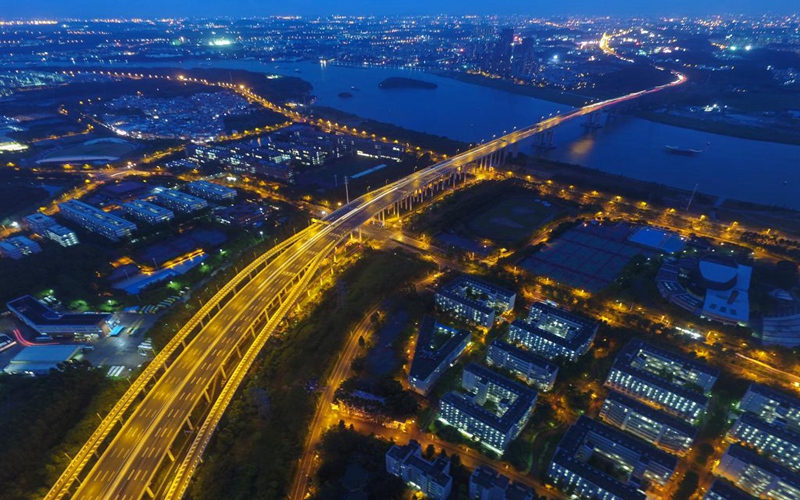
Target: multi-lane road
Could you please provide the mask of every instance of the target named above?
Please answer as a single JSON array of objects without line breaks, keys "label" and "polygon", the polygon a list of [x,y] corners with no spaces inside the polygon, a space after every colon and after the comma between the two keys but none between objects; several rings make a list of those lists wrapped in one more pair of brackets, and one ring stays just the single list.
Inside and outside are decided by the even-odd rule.
[{"label": "multi-lane road", "polygon": [[[254,276],[250,277],[228,303],[215,303],[216,312],[203,325],[198,333],[156,380],[151,372],[148,376],[156,382],[150,385],[139,384],[122,398],[129,402],[121,411],[115,409],[102,425],[111,426],[115,420],[124,420],[120,429],[81,482],[73,497],[91,499],[139,499],[152,492],[154,478],[165,458],[172,459],[171,446],[187,422],[193,410],[203,397],[209,397],[208,387],[238,349],[247,349],[248,336],[256,336],[265,323],[275,320],[283,310],[275,299],[298,285],[298,277],[312,267],[339,242],[371,218],[440,178],[460,172],[474,162],[567,121],[606,109],[682,83],[686,78],[676,73],[676,80],[669,84],[596,103],[556,116],[488,142],[366,194],[329,215],[323,222],[312,225],[301,233],[292,244]],[[88,454],[74,459],[47,497],[55,499],[67,496],[89,461]],[[122,416],[142,391],[145,395],[126,420]],[[212,433],[214,428],[203,426],[201,432]],[[196,440],[207,440],[207,436],[196,436]],[[99,443],[94,443],[93,452],[98,449]],[[111,431],[105,428],[103,438]]]}]

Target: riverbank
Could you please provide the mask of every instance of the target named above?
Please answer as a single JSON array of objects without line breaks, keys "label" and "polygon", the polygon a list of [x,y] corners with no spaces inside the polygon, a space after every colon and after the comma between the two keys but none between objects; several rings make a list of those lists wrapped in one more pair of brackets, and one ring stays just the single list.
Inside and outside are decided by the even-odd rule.
[{"label": "riverbank", "polygon": [[528,85],[519,84],[506,80],[490,78],[484,76],[452,71],[428,71],[432,74],[466,83],[485,87],[534,98],[575,107],[583,106],[591,97],[568,92]]},{"label": "riverbank", "polygon": [[800,132],[771,128],[766,128],[742,126],[710,120],[706,120],[655,112],[640,112],[637,116],[646,120],[667,125],[738,138],[766,142],[770,142],[791,145],[800,145]]}]

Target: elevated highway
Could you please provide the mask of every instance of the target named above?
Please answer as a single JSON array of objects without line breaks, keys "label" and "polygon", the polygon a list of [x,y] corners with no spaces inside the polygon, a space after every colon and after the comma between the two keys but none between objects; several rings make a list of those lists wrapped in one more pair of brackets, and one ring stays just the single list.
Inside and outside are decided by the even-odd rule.
[{"label": "elevated highway", "polygon": [[[361,196],[266,253],[242,271],[194,316],[137,379],[72,461],[45,498],[126,499],[136,500],[145,497],[181,498],[221,416],[259,351],[302,293],[335,247],[367,221],[406,209],[441,190],[456,188],[471,169],[499,166],[520,142],[576,118],[601,111],[683,83],[684,76],[676,73],[676,79],[670,84],[591,104],[545,120],[488,142]],[[156,483],[158,472],[166,460],[175,461],[170,481]],[[191,442],[182,457],[172,448],[181,433],[191,434]],[[191,421],[192,412],[205,399],[211,408],[201,423]]]}]

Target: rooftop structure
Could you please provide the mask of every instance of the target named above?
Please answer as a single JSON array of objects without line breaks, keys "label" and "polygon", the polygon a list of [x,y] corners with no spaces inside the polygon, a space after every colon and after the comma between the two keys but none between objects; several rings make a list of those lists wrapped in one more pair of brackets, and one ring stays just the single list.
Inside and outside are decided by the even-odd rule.
[{"label": "rooftop structure", "polygon": [[38,243],[24,236],[13,236],[0,241],[0,256],[17,260],[22,258],[25,256],[35,254],[41,252],[41,248]]},{"label": "rooftop structure", "polygon": [[586,353],[591,346],[598,328],[598,323],[548,304],[539,302],[532,305],[528,317],[524,320],[518,320],[513,322],[509,330],[509,340],[522,345],[534,352],[539,353],[549,359],[563,358],[574,362],[580,356]]},{"label": "rooftop structure", "polygon": [[168,209],[143,200],[136,200],[122,204],[122,208],[124,212],[138,219],[154,225],[170,221],[174,218],[174,213]]},{"label": "rooftop structure", "polygon": [[433,500],[443,500],[449,497],[452,487],[452,478],[450,474],[450,459],[439,456],[431,462],[422,457],[421,448],[417,441],[413,440],[404,446],[393,445],[387,452],[385,458],[387,472],[401,479]]},{"label": "rooftop structure", "polygon": [[153,192],[155,196],[155,203],[166,207],[178,212],[185,213],[192,213],[206,208],[208,204],[206,200],[187,194],[175,189],[156,188]]},{"label": "rooftop structure", "polygon": [[769,460],[738,444],[731,444],[720,460],[714,471],[717,474],[733,483],[737,487],[751,495],[760,498],[768,498],[778,500],[795,500],[800,498],[800,478]]},{"label": "rooftop structure", "polygon": [[109,314],[93,313],[72,313],[62,314],[54,311],[33,297],[28,295],[13,300],[7,303],[9,310],[25,323],[39,333],[59,336],[64,335],[71,335],[76,333],[89,334],[103,334]]},{"label": "rooftop structure", "polygon": [[685,246],[685,240],[678,234],[649,226],[642,226],[635,230],[633,234],[627,240],[631,242],[658,251],[669,254],[680,252]]},{"label": "rooftop structure", "polygon": [[513,309],[516,296],[514,292],[492,285],[467,275],[461,275],[440,288],[436,293],[435,297],[436,305],[442,310],[472,323],[486,327],[493,325],[497,313],[503,314]]},{"label": "rooftop structure", "polygon": [[520,483],[511,481],[505,476],[490,467],[481,465],[474,470],[470,477],[469,488],[469,500],[532,500],[536,497],[533,489]]},{"label": "rooftop structure", "polygon": [[483,366],[471,363],[463,371],[461,384],[466,393],[448,392],[440,401],[437,419],[458,429],[463,433],[482,442],[487,447],[502,454],[510,442],[517,437],[527,423],[533,410],[538,395],[536,391],[502,376]]},{"label": "rooftop structure", "polygon": [[490,366],[496,366],[510,371],[527,383],[535,386],[538,390],[546,392],[552,389],[558,372],[558,365],[534,355],[529,351],[498,339],[491,343],[488,350],[486,360]]},{"label": "rooftop structure", "polygon": [[113,241],[119,241],[131,235],[138,228],[135,224],[126,220],[107,213],[95,207],[76,200],[69,200],[58,205],[61,216],[78,224],[88,230],[101,235]]},{"label": "rooftop structure", "polygon": [[24,347],[9,363],[4,369],[5,373],[12,374],[45,375],[62,363],[68,362],[78,358],[83,350],[81,345],[50,345],[32,346]]},{"label": "rooftop structure", "polygon": [[697,423],[708,405],[707,396],[719,375],[719,371],[689,358],[634,339],[620,351],[605,382],[606,386],[657,407],[680,418],[686,419],[692,423]]},{"label": "rooftop structure", "polygon": [[794,348],[800,346],[800,312],[793,310],[787,313],[764,317],[759,320],[753,325],[754,329],[760,333],[762,343],[765,345],[778,345],[790,348]]},{"label": "rooftop structure", "polygon": [[600,411],[600,416],[604,421],[630,433],[669,452],[680,455],[686,455],[697,433],[697,429],[681,419],[658,410],[615,391],[610,391]]},{"label": "rooftop structure", "polygon": [[607,500],[643,500],[654,485],[665,486],[670,479],[677,465],[676,458],[620,431],[582,415],[570,428],[559,443],[547,473],[548,477],[563,491],[581,498],[601,498]]},{"label": "rooftop structure", "polygon": [[186,190],[196,196],[214,201],[230,201],[236,198],[237,194],[237,190],[204,180],[197,180],[189,183],[185,186]]},{"label": "rooftop structure", "polygon": [[409,385],[418,393],[427,394],[446,369],[453,364],[458,357],[466,348],[470,335],[469,331],[455,329],[439,323],[431,316],[426,315],[422,319],[419,329],[419,334],[412,363],[409,372]]},{"label": "rooftop structure", "polygon": [[45,236],[63,247],[67,247],[79,244],[78,238],[74,231],[59,224],[54,225],[50,226],[45,230]]}]

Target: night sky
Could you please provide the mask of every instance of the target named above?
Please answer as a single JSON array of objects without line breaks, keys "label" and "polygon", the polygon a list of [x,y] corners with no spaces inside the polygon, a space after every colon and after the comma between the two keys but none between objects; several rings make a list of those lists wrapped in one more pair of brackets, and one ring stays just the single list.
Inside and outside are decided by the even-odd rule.
[{"label": "night sky", "polygon": [[229,16],[236,17],[281,14],[314,15],[338,14],[377,15],[407,14],[523,14],[547,16],[556,15],[677,15],[791,13],[800,11],[800,3],[796,0],[562,0],[492,0],[488,1],[464,0],[287,0],[95,0],[28,0],[22,1],[0,0],[0,18],[96,17],[111,16],[125,17],[192,16]]}]

